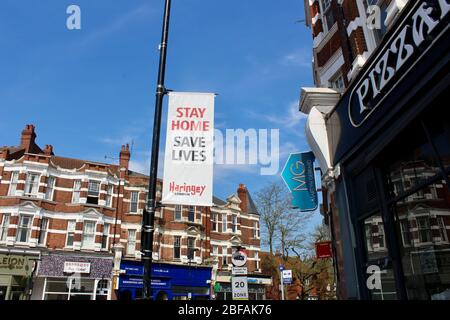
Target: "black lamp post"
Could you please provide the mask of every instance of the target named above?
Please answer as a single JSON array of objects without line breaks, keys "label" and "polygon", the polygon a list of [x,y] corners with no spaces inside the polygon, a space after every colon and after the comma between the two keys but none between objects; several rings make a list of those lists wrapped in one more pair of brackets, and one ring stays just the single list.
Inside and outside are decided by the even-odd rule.
[{"label": "black lamp post", "polygon": [[154,223],[155,212],[157,207],[156,196],[157,177],[160,137],[161,121],[163,98],[167,91],[164,85],[167,50],[169,26],[170,14],[171,0],[165,0],[165,6],[162,33],[162,38],[160,46],[160,57],[158,77],[158,82],[156,90],[156,100],[154,118],[152,145],[151,164],[150,168],[149,191],[146,205],[143,214],[141,240],[142,246],[142,259],[144,263],[143,292],[145,299],[151,299],[151,280],[152,258],[153,249]]}]

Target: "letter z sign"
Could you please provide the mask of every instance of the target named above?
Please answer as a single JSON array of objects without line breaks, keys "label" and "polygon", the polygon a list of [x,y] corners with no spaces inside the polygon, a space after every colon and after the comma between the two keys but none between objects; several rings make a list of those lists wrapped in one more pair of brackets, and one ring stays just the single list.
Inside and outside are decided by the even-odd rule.
[{"label": "letter z sign", "polygon": [[317,209],[318,205],[318,200],[315,182],[315,177],[314,164],[315,158],[313,152],[307,152],[305,153],[298,153],[290,155],[284,168],[281,174],[283,179],[293,196],[293,201],[292,203],[293,207],[298,208],[302,211],[313,211]]}]

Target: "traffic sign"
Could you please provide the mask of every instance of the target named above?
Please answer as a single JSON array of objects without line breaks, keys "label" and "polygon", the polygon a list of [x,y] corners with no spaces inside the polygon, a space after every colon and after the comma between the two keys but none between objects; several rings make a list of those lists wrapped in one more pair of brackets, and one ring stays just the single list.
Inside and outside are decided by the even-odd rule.
[{"label": "traffic sign", "polygon": [[283,271],[285,267],[283,265],[279,265],[279,270],[282,271]]},{"label": "traffic sign", "polygon": [[247,267],[232,267],[232,273],[233,277],[235,274],[236,276],[239,275],[246,276],[248,274],[248,270]]},{"label": "traffic sign", "polygon": [[232,256],[232,262],[233,266],[238,267],[244,267],[247,261],[247,256],[245,252],[243,251],[237,250]]},{"label": "traffic sign", "polygon": [[292,270],[283,270],[282,272],[283,284],[291,284],[292,282]]},{"label": "traffic sign", "polygon": [[232,299],[235,300],[248,300],[248,281],[247,277],[239,276],[235,276],[237,277],[232,277]]}]

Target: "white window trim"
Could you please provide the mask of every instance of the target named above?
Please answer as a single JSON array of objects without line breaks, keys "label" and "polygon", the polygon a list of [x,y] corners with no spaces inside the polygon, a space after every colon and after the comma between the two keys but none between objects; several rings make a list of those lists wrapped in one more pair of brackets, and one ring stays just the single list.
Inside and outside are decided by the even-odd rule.
[{"label": "white window trim", "polygon": [[[84,220],[83,222],[83,226],[81,244],[81,248],[84,249],[92,250],[95,249],[96,243],[96,236],[97,222],[93,220]],[[85,232],[85,228],[87,223],[93,223],[94,225],[92,236],[93,236],[93,242],[90,244],[86,245],[85,242],[85,237],[86,233]]]},{"label": "white window trim", "polygon": [[[49,222],[50,222],[49,218],[43,217],[40,222],[39,229],[39,235],[37,241],[38,245],[41,246],[46,246],[48,233],[49,227]],[[42,232],[42,221],[45,219],[47,222],[45,230],[44,238],[42,243],[39,242]]]},{"label": "white window trim", "polygon": [[[183,206],[181,205],[175,205],[174,210],[174,221],[182,221],[183,219]],[[177,219],[177,206],[180,210],[179,209],[180,219]]]},{"label": "white window trim", "polygon": [[[8,191],[8,196],[16,196],[17,194],[17,184],[18,186],[20,172],[18,171],[12,171],[11,176],[10,183]],[[12,193],[12,189],[13,185],[15,187],[14,189],[14,193]],[[15,183],[13,180],[15,176],[17,179],[16,178]]]},{"label": "white window trim", "polygon": [[[56,182],[56,177],[54,176],[49,176],[48,178],[46,190],[45,195],[45,199],[49,201],[53,201],[55,188]],[[47,197],[49,186],[48,181],[51,180],[52,177],[53,183],[51,187],[51,193],[49,197]]]},{"label": "white window trim", "polygon": [[[106,250],[106,252],[109,248],[109,243],[111,224],[107,223],[104,223],[103,225],[103,229],[101,241],[101,250]],[[103,247],[103,239],[106,235],[106,247]],[[107,229],[107,231],[105,234],[105,229]],[[104,227],[108,226],[107,227],[107,228]]]},{"label": "white window trim", "polygon": [[[27,196],[37,197],[39,193],[39,186],[41,178],[41,174],[37,172],[28,172],[26,176],[25,182],[24,195]],[[31,192],[27,192],[27,186],[29,186],[29,177],[31,176],[37,176],[37,182],[34,184],[37,184],[36,192],[34,194],[33,191],[34,187],[33,189],[34,183],[31,187]]]},{"label": "white window trim", "polygon": [[[67,225],[66,236],[65,247],[68,248],[74,248],[75,241],[76,227],[76,220],[68,220]],[[69,236],[69,233],[73,233],[73,241],[72,245],[69,245],[67,244]],[[69,228],[71,222],[75,223],[74,224],[74,226],[73,231],[70,231]]]},{"label": "white window trim", "polygon": [[[129,256],[135,256],[136,254],[137,235],[137,229],[129,229],[127,230],[128,234],[128,238],[126,250],[126,255]],[[134,246],[132,251],[134,252],[130,253],[129,251],[131,242],[130,241],[130,231],[133,231],[134,233]]]},{"label": "white window trim", "polygon": [[[0,228],[0,242],[7,242],[8,240],[8,232],[10,223],[11,215],[12,214],[6,213],[4,214],[3,214],[1,223]],[[4,230],[5,224],[6,217],[7,219],[8,217],[8,222],[6,230]],[[1,239],[3,236],[3,230],[6,233],[5,240],[1,240]]]},{"label": "white window trim", "polygon": [[[140,195],[139,191],[131,191],[130,194],[130,200],[129,213],[132,214],[138,214],[139,212],[139,195]],[[133,195],[133,194],[137,194],[137,199],[135,203],[136,205],[136,211],[132,211],[132,206],[134,202],[132,201]]]},{"label": "white window trim", "polygon": [[[82,181],[79,179],[75,179],[77,180],[74,180],[72,196],[72,203],[76,203],[74,204],[80,203],[81,195],[81,187]],[[78,194],[78,201],[75,201],[75,195]],[[78,189],[76,188],[77,184],[78,183],[79,183],[79,187]]]},{"label": "white window trim", "polygon": [[[18,244],[29,244],[30,242],[31,234],[33,223],[33,215],[27,214],[20,214],[19,217],[17,228],[17,234],[16,232],[15,242]],[[20,241],[18,240],[19,236],[19,230],[22,229],[21,224],[22,226],[21,222],[23,217],[27,217],[30,218],[29,223],[29,224],[27,227],[27,232],[26,241]]]}]

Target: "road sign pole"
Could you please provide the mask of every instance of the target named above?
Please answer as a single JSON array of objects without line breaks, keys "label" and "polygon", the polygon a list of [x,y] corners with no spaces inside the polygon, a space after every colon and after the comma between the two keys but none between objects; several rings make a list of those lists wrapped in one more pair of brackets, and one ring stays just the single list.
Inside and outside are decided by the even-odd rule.
[{"label": "road sign pole", "polygon": [[285,300],[284,294],[284,290],[283,275],[283,271],[280,271],[280,282],[281,296],[281,300]]}]

